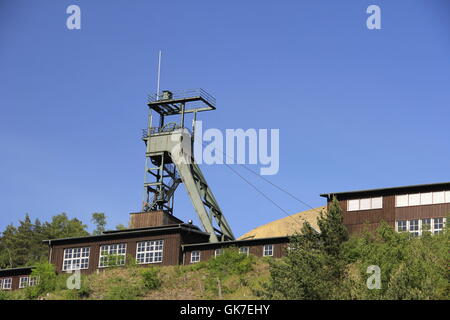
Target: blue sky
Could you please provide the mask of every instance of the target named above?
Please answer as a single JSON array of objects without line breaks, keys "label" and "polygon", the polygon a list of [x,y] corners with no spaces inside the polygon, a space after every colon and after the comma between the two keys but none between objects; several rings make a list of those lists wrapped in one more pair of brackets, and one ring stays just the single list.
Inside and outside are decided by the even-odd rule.
[{"label": "blue sky", "polygon": [[[450,58],[450,5],[447,0],[349,1],[156,1],[0,0],[0,229],[19,220],[28,212],[33,219],[47,220],[62,211],[89,223],[91,212],[106,212],[110,229],[119,223],[128,224],[128,213],[139,210],[142,197],[144,145],[140,139],[141,129],[146,126],[146,95],[155,91],[158,50],[163,50],[162,89],[204,88],[217,98],[218,110],[200,115],[204,128],[280,128],[280,172],[269,179],[313,206],[324,205],[319,193],[348,190],[450,181]],[[201,167],[236,235],[285,215],[222,165]],[[308,208],[254,177],[246,176],[287,211],[294,213]],[[197,217],[182,185],[175,197],[175,214],[185,220]],[[371,4],[380,5],[382,15],[382,30],[368,30],[366,8]],[[82,30],[68,30],[66,8],[72,4],[80,5],[82,15]]]}]

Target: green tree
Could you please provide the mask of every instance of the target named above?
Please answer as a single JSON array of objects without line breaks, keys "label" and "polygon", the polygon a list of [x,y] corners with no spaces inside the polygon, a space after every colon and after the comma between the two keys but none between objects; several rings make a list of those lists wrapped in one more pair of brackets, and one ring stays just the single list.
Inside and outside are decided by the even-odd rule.
[{"label": "green tree", "polygon": [[270,266],[271,280],[265,289],[264,295],[269,298],[282,299],[332,299],[341,297],[341,291],[346,274],[346,263],[343,251],[343,245],[348,239],[348,233],[343,224],[342,210],[337,200],[333,199],[326,213],[321,212],[318,222],[320,232],[316,231],[307,221],[300,232],[291,237],[288,251],[285,259],[278,261],[272,261]]},{"label": "green tree", "polygon": [[126,226],[122,224],[118,224],[117,226],[116,224],[116,230],[125,230],[128,228]]},{"label": "green tree", "polygon": [[46,239],[65,238],[70,237],[85,236],[89,234],[86,230],[87,226],[77,219],[69,219],[65,213],[53,216],[51,221],[43,224],[37,219],[33,224],[28,214],[26,214],[24,219],[19,222],[19,226],[8,225],[2,233],[0,237],[0,268],[10,268],[33,265],[38,262],[47,259],[48,248],[42,241]]},{"label": "green tree", "polygon": [[98,235],[103,233],[105,230],[107,224],[106,219],[106,217],[104,213],[94,213],[93,212],[91,221],[96,225],[96,229],[93,232],[94,235]]}]

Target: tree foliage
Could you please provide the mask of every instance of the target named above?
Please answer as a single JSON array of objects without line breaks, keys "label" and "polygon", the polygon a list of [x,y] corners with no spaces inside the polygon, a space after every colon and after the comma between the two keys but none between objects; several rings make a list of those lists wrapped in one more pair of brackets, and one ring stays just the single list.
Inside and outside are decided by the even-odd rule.
[{"label": "tree foliage", "polygon": [[[313,229],[307,222],[303,225],[302,232],[291,237],[290,247],[285,258],[271,263],[271,281],[266,285],[264,294],[266,298],[279,299],[391,299],[395,300],[406,299],[450,299],[449,253],[450,249],[449,229],[448,225],[441,234],[433,235],[424,231],[421,237],[412,238],[409,233],[399,233],[386,223],[382,223],[376,232],[366,232],[362,235],[349,237],[342,222],[342,211],[335,198],[326,213],[322,213],[318,221],[321,233]],[[376,266],[380,267],[381,289],[368,289],[367,280],[372,274],[367,272],[369,266]]]},{"label": "tree foliage", "polygon": [[90,235],[87,231],[87,226],[77,219],[69,219],[66,213],[61,214],[53,216],[50,222],[41,223],[38,219],[33,223],[27,213],[24,219],[20,221],[18,227],[11,225],[7,226],[0,236],[0,269],[7,268],[12,268],[33,265],[43,260],[47,260],[48,249],[42,240],[73,237]]}]

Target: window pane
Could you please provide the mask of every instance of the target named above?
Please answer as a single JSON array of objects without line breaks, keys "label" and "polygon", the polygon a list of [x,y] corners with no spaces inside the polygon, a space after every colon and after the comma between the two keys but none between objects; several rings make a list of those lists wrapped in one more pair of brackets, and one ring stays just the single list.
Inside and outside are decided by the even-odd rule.
[{"label": "window pane", "polygon": [[432,193],[430,192],[428,193],[421,193],[421,205],[427,205],[432,204]]},{"label": "window pane", "polygon": [[355,200],[348,200],[348,211],[355,211],[359,210],[359,199]]},{"label": "window pane", "polygon": [[382,197],[378,197],[376,198],[372,198],[372,209],[381,209],[383,206],[383,199]]},{"label": "window pane", "polygon": [[450,203],[450,191],[446,191],[445,194],[445,201],[446,203]]},{"label": "window pane", "polygon": [[396,196],[396,207],[404,207],[408,206],[408,195],[400,195]]},{"label": "window pane", "polygon": [[361,199],[360,202],[360,210],[367,210],[371,209],[371,199],[369,198],[367,199]]},{"label": "window pane", "polygon": [[421,197],[420,193],[418,194],[410,194],[409,197],[409,206],[417,206],[421,204]]},{"label": "window pane", "polygon": [[444,203],[445,201],[445,193],[443,192],[433,192],[433,204],[437,204]]}]

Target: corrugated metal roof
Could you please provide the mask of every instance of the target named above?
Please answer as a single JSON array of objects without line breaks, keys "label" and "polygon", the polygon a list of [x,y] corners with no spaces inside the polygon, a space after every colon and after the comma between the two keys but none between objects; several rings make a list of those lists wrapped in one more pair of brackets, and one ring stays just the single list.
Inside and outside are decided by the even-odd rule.
[{"label": "corrugated metal roof", "polygon": [[179,224],[175,225],[169,225],[163,226],[142,228],[136,229],[116,230],[103,233],[104,234],[79,237],[63,238],[55,239],[43,240],[44,243],[63,242],[62,241],[76,240],[99,239],[106,237],[113,237],[117,236],[147,233],[159,231],[170,230],[176,230],[176,229],[202,234],[209,236],[209,234],[205,232],[199,230],[198,227],[186,224]]},{"label": "corrugated metal roof", "polygon": [[348,191],[340,192],[336,192],[320,194],[321,197],[329,197],[333,195],[353,194],[362,193],[376,192],[385,191],[393,191],[403,189],[421,188],[432,187],[445,186],[449,186],[450,188],[450,182],[443,182],[439,183],[427,184],[411,185],[394,187],[382,188],[371,189],[361,190]]}]

